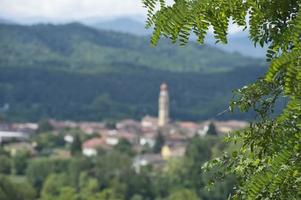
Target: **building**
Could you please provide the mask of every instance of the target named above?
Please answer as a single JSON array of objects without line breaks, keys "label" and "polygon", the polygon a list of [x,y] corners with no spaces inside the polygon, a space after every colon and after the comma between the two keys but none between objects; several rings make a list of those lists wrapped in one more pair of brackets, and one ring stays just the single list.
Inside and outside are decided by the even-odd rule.
[{"label": "building", "polygon": [[145,154],[141,155],[137,155],[134,159],[133,164],[134,170],[135,168],[136,173],[140,173],[142,167],[144,167],[150,165],[154,167],[155,169],[159,169],[163,167],[166,161],[164,160],[160,154]]},{"label": "building", "polygon": [[14,156],[17,152],[22,151],[26,151],[30,153],[32,155],[36,153],[36,152],[32,144],[28,142],[26,142],[22,141],[24,142],[10,143],[5,145],[4,148],[6,151],[10,152],[10,154]]},{"label": "building", "polygon": [[141,126],[142,132],[156,132],[158,128],[158,119],[154,117],[148,116],[144,116],[146,117],[142,118],[141,122]]},{"label": "building", "polygon": [[0,131],[0,144],[5,141],[12,140],[18,140],[23,141],[28,139],[29,137],[29,135],[25,133],[21,132],[7,131]]},{"label": "building", "polygon": [[82,151],[83,155],[88,156],[93,156],[97,155],[97,150],[101,148],[105,149],[109,148],[108,147],[106,143],[106,139],[103,137],[101,138],[95,138],[85,141],[82,146]]},{"label": "building", "polygon": [[169,101],[168,88],[166,83],[162,83],[160,88],[159,103],[158,120],[158,126],[161,127],[167,125],[169,121]]}]

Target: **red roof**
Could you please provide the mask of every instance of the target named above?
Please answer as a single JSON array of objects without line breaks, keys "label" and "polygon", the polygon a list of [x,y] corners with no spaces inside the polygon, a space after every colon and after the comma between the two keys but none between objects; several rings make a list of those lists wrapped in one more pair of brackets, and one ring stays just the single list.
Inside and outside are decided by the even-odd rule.
[{"label": "red roof", "polygon": [[88,140],[87,141],[83,143],[82,147],[85,148],[96,148],[102,146],[106,144],[106,142],[104,137],[100,138],[95,138]]},{"label": "red roof", "polygon": [[180,122],[180,126],[181,128],[192,129],[198,129],[199,127],[199,125],[193,122]]}]

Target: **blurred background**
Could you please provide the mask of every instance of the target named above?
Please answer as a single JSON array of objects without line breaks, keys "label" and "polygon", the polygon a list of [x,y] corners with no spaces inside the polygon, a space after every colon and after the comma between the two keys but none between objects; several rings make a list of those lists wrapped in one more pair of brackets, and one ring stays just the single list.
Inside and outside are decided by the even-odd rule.
[{"label": "blurred background", "polygon": [[165,81],[170,85],[171,104],[172,108],[171,113],[174,118],[184,120],[201,120],[211,118],[218,118],[225,119],[246,117],[239,115],[217,115],[226,109],[231,96],[231,91],[253,80],[264,72],[264,49],[254,47],[247,37],[247,32],[243,32],[235,24],[229,27],[229,44],[225,45],[220,44],[216,45],[213,37],[209,31],[205,45],[190,44],[184,48],[174,45],[170,45],[169,41],[161,41],[156,48],[150,47],[149,37],[152,31],[144,29],[144,21],[147,15],[139,0],[112,1],[82,0],[46,1],[30,0],[26,1],[10,0],[1,0],[0,5],[1,37],[0,62],[1,72],[0,79],[1,87],[0,106],[4,108],[2,114],[8,120],[25,120],[36,121],[42,118],[50,118],[80,120],[100,120],[112,118],[117,119],[128,117],[139,119],[147,114],[155,115],[157,111],[156,101],[160,84]]},{"label": "blurred background", "polygon": [[228,109],[229,102],[233,95],[232,91],[254,81],[265,72],[265,49],[255,48],[241,28],[231,24],[229,31],[229,41],[228,45],[216,44],[210,30],[204,45],[196,44],[192,35],[190,43],[182,47],[163,38],[155,48],[150,45],[151,29],[145,30],[146,11],[139,0],[0,0],[0,7],[0,200],[7,200],[74,200],[202,200],[223,200],[231,193],[236,177],[228,177],[210,192],[206,188],[212,176],[203,172],[201,167],[206,161],[236,148],[223,143],[223,139],[229,132],[241,129],[248,125],[247,120],[252,119],[253,113],[230,113]]}]

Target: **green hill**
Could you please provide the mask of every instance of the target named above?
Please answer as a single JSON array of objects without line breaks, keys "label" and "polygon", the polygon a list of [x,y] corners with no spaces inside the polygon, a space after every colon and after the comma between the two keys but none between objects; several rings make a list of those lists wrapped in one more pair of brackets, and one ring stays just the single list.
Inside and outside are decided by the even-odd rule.
[{"label": "green hill", "polygon": [[202,46],[192,43],[186,47],[177,47],[164,41],[155,48],[150,47],[148,38],[113,32],[97,30],[75,23],[66,25],[38,25],[30,26],[8,25],[0,25],[0,105],[9,104],[11,109],[1,114],[10,120],[30,120],[34,121],[48,117],[62,119],[89,120],[117,119],[130,117],[138,119],[147,114],[156,115],[158,90],[161,82],[165,81],[170,85],[172,118],[186,120],[199,120],[209,118],[239,118],[244,116],[224,114],[220,116],[216,114],[226,109],[233,89],[238,88],[252,81],[264,72],[264,61],[244,57],[238,54],[226,53],[215,48],[207,46]]},{"label": "green hill", "polygon": [[239,67],[244,67],[248,64],[258,64],[258,60],[243,57],[238,54],[225,53],[218,49],[200,45],[193,43],[187,47],[180,47],[176,48],[172,45],[166,42],[161,42],[157,48],[150,47],[148,38],[144,38],[131,35],[105,31],[100,31],[75,23],[61,26],[49,25],[21,26],[15,25],[0,25],[0,56],[1,65],[12,66],[33,66],[42,65],[46,67],[92,72],[115,71],[117,69],[110,66],[121,66],[125,64],[148,67],[152,69],[156,69],[181,72],[184,71],[201,71],[205,72],[226,71]]}]

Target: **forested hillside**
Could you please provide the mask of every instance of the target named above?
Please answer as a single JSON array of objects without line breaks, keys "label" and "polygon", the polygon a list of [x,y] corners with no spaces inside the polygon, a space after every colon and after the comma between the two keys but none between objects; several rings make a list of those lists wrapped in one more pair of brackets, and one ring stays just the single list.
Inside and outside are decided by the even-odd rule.
[{"label": "forested hillside", "polygon": [[0,105],[9,104],[9,109],[0,113],[8,120],[37,120],[48,117],[61,119],[88,120],[121,119],[129,117],[138,119],[147,114],[156,115],[159,85],[164,81],[169,84],[171,96],[171,115],[173,119],[192,120],[198,120],[210,118],[236,118],[242,116],[226,114],[217,115],[226,109],[231,96],[231,91],[253,81],[264,72],[264,61],[244,57],[238,54],[225,53],[215,48],[207,46],[202,46],[192,43],[187,47],[176,47],[163,40],[156,49],[149,46],[149,39],[126,34],[96,30],[79,24],[69,24],[67,25],[38,25],[30,26],[8,25],[0,25]]},{"label": "forested hillside", "polygon": [[[217,44],[212,33],[208,33],[208,34],[205,40],[205,44],[208,44],[227,52],[238,52],[245,56],[249,56],[255,58],[264,58],[266,54],[266,48],[262,48],[258,45],[255,47],[253,43],[249,40],[247,32],[236,32],[234,33],[229,33],[228,37],[229,41],[227,45],[221,44]],[[145,26],[143,22],[139,21],[133,17],[134,18],[126,17],[120,17],[120,18],[104,20],[99,19],[89,20],[83,20],[82,22],[87,25],[101,30],[109,30],[121,32],[126,33],[130,33],[136,35],[144,35],[144,36],[152,34],[153,30],[149,29],[145,29]],[[196,41],[195,35],[191,35],[190,40]]]}]

